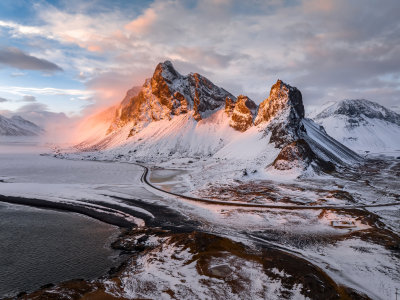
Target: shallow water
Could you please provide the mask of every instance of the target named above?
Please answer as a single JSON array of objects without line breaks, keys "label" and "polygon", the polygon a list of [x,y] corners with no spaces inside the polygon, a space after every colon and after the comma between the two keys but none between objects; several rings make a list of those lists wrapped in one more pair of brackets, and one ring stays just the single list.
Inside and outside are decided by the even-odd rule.
[{"label": "shallow water", "polygon": [[180,193],[186,193],[189,188],[186,183],[183,179],[183,175],[187,174],[188,172],[187,170],[173,169],[154,169],[156,170],[151,170],[149,180],[152,183],[167,191],[171,192]]},{"label": "shallow water", "polygon": [[0,298],[23,291],[32,291],[48,283],[56,283],[76,278],[93,279],[104,275],[113,266],[118,265],[118,252],[111,249],[110,245],[120,232],[119,228],[79,214],[51,210],[47,210],[24,206],[0,203]]}]

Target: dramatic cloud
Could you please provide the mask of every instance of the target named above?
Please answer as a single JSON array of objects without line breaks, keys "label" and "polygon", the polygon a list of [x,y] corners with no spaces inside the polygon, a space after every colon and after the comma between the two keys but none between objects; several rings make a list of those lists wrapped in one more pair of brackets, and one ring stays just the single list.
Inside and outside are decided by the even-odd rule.
[{"label": "dramatic cloud", "polygon": [[[367,6],[361,1],[328,0],[324,1],[294,1],[290,6],[281,1],[251,1],[244,3],[237,1],[196,1],[192,6],[183,1],[156,1],[117,32],[100,38],[85,37],[85,44],[95,44],[116,54],[110,62],[114,74],[123,81],[129,81],[125,76],[136,71],[149,76],[156,63],[170,58],[182,73],[199,72],[236,94],[247,93],[259,102],[266,97],[271,85],[279,78],[302,89],[306,105],[318,105],[322,102],[347,98],[368,98],[393,107],[400,97],[400,81],[391,78],[400,72],[400,22],[397,16],[399,5],[397,1],[388,0],[383,7],[380,1],[371,1]],[[98,76],[103,79],[104,74],[94,75],[94,79]],[[110,45],[110,40],[115,41],[114,45]],[[114,90],[114,95],[121,94]]]},{"label": "dramatic cloud", "polygon": [[35,57],[25,53],[17,48],[4,48],[0,50],[0,64],[3,64],[12,67],[24,70],[33,70],[48,71],[52,72],[57,71],[62,71],[62,68],[55,64],[49,61]]},{"label": "dramatic cloud", "polygon": [[[157,0],[150,3],[109,5],[106,1],[99,0],[94,2],[64,1],[62,7],[41,2],[36,4],[37,22],[23,25],[8,21],[0,21],[0,27],[16,38],[25,38],[34,49],[28,52],[38,57],[44,57],[85,85],[88,94],[82,95],[82,91],[51,89],[39,89],[37,93],[58,93],[92,98],[96,105],[105,106],[121,99],[129,87],[142,84],[145,78],[150,76],[158,62],[168,59],[184,74],[191,72],[200,72],[217,84],[236,94],[245,93],[259,103],[266,97],[272,84],[279,78],[299,88],[308,107],[317,106],[323,102],[348,98],[367,98],[393,108],[399,107],[400,91],[400,22],[398,15],[400,5],[398,0],[388,0],[383,3],[377,0],[368,1],[368,5],[362,0],[314,0],[272,1],[206,0],[191,1],[175,0]],[[18,95],[33,93],[31,88],[26,89],[11,87]],[[42,40],[48,43],[44,47]]]}]

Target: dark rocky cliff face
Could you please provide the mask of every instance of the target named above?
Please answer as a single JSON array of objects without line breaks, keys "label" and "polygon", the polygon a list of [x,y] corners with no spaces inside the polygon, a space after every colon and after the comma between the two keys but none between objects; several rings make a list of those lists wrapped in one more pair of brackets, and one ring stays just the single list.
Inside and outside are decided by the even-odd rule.
[{"label": "dark rocky cliff face", "polygon": [[335,170],[335,166],[330,162],[325,161],[317,157],[317,156],[312,150],[309,144],[303,139],[299,139],[287,145],[282,149],[277,157],[273,163],[274,167],[279,170],[289,170],[295,168],[299,168],[303,170],[307,169],[311,164],[315,171],[331,172]]},{"label": "dark rocky cliff face", "polygon": [[222,88],[215,85],[205,77],[197,73],[192,73],[184,77],[175,70],[171,62],[166,61],[158,64],[152,77],[146,81],[139,91],[132,89],[128,91],[127,95],[121,104],[111,125],[108,132],[111,132],[132,122],[133,126],[140,121],[150,122],[165,119],[169,119],[173,116],[188,112],[189,110],[193,110],[193,117],[198,121],[202,119],[205,112],[225,106],[225,98],[236,99],[234,96]]},{"label": "dark rocky cliff face", "polygon": [[259,125],[264,123],[268,124],[265,132],[271,132],[270,142],[275,144],[276,147],[280,147],[293,141],[298,139],[301,128],[301,121],[304,117],[304,109],[301,92],[298,89],[278,80],[272,87],[268,98],[261,103],[254,124]]},{"label": "dark rocky cliff face", "polygon": [[257,125],[264,122],[267,122],[278,116],[287,110],[289,110],[290,116],[293,119],[297,118],[300,119],[304,117],[304,109],[301,92],[296,88],[289,85],[285,83],[279,80],[272,86],[269,97],[260,104],[259,110],[256,118],[255,123]]}]

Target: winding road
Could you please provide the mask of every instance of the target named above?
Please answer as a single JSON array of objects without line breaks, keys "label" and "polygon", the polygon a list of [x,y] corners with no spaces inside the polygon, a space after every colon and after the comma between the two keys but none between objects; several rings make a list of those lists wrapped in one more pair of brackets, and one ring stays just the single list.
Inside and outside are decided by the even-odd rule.
[{"label": "winding road", "polygon": [[156,186],[149,181],[148,176],[151,170],[146,166],[141,164],[135,163],[131,163],[143,168],[144,171],[141,177],[141,181],[150,187],[164,193],[188,200],[198,202],[228,206],[255,208],[283,209],[292,210],[322,209],[341,210],[362,209],[367,208],[382,207],[395,206],[400,205],[400,202],[389,203],[381,204],[359,205],[347,205],[343,206],[331,205],[305,206],[307,205],[279,205],[257,204],[242,202],[224,201],[201,198],[180,194],[165,190],[161,188]]},{"label": "winding road", "polygon": [[[147,201],[130,197],[124,198],[116,196],[106,195],[118,200],[118,202],[101,202],[93,200],[84,200],[73,202],[60,202],[38,199],[32,199],[0,195],[0,201],[22,204],[53,209],[59,209],[81,213],[108,223],[123,227],[130,227],[135,226],[135,222],[130,219],[132,216],[143,220],[147,227],[168,229],[175,233],[187,232],[191,232],[199,229],[201,224],[181,214],[172,207],[168,207],[166,203]],[[367,208],[396,206],[400,205],[400,202],[380,204],[364,205],[348,205],[344,206],[324,205],[315,206],[299,205],[274,205],[216,200],[195,197],[181,194],[165,190],[150,181],[150,175],[151,169],[147,166],[139,163],[123,162],[127,164],[133,164],[141,167],[143,171],[139,180],[151,190],[185,200],[212,205],[219,205],[234,208],[239,207],[265,209],[296,210],[311,210],[326,209],[339,211],[344,210],[363,209]],[[274,249],[286,255],[291,255],[293,261],[300,259],[307,265],[311,266],[321,274],[336,284],[337,280],[335,277],[342,276],[340,272],[325,270],[325,261],[314,257],[309,257],[304,253],[280,244],[260,233],[243,230],[227,234],[223,228],[212,233],[230,238],[234,237],[238,240],[248,239],[268,249]],[[362,290],[363,286],[358,286],[356,282],[352,282],[352,286],[355,286]]]},{"label": "winding road", "polygon": [[[172,209],[162,204],[148,203],[139,199],[118,197],[109,195],[108,196],[128,204],[123,206],[113,203],[101,202],[86,200],[71,202],[43,200],[43,199],[8,196],[0,194],[0,201],[5,202],[32,206],[51,209],[59,209],[83,214],[113,225],[124,227],[136,226],[136,221],[131,218],[132,217],[144,220],[146,224],[150,224],[161,227],[163,223],[170,224],[176,223],[176,218],[189,229],[195,225],[191,221],[178,218],[179,214]],[[161,193],[190,201],[212,205],[219,205],[232,208],[239,207],[265,209],[296,210],[310,210],[327,209],[336,211],[396,206],[400,205],[400,202],[368,205],[348,205],[344,206],[324,205],[313,206],[305,205],[280,205],[258,204],[239,202],[216,200],[201,198],[185,195],[165,190],[150,182],[149,178],[150,168],[140,163],[124,163],[137,165],[143,169],[141,177],[141,182],[147,186]],[[141,212],[140,209],[150,212],[150,216]],[[111,163],[113,161],[106,161]]]}]

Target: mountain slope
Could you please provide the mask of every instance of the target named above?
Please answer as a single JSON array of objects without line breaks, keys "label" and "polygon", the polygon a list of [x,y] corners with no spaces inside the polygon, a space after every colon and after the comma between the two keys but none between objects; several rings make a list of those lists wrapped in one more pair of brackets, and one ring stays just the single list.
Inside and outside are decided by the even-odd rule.
[{"label": "mountain slope", "polygon": [[31,122],[26,120],[19,116],[14,116],[10,118],[5,117],[0,115],[0,136],[34,136],[42,134],[44,130],[35,124]]},{"label": "mountain slope", "polygon": [[319,112],[314,112],[311,116],[316,122],[324,127],[327,133],[353,150],[361,152],[369,151],[376,152],[400,150],[400,115],[374,102],[366,100],[344,100],[329,105]]}]

